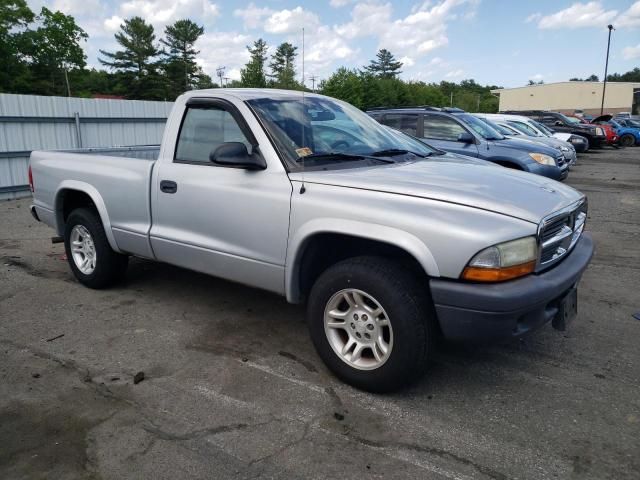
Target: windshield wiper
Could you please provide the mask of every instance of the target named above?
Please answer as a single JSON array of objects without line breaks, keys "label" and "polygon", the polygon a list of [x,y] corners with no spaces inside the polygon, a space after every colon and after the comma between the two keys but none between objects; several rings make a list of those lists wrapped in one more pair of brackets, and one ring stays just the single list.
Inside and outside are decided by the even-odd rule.
[{"label": "windshield wiper", "polygon": [[380,158],[371,155],[355,154],[351,154],[339,152],[320,152],[318,153],[312,154],[300,157],[296,161],[299,163],[303,161],[313,160],[320,159],[332,161],[349,160],[373,160],[385,163],[394,163],[392,160]]},{"label": "windshield wiper", "polygon": [[404,149],[386,149],[378,151],[369,154],[374,157],[389,156],[403,155],[408,154],[412,154],[416,156],[424,158],[432,154],[429,152],[422,154],[408,150]]}]

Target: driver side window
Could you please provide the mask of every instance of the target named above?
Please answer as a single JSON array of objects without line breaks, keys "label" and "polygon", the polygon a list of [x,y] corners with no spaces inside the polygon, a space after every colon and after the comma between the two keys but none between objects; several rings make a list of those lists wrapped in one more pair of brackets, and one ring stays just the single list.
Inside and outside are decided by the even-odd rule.
[{"label": "driver side window", "polygon": [[218,108],[197,108],[189,107],[185,114],[178,138],[175,155],[175,162],[194,162],[212,164],[209,159],[210,153],[223,143],[228,142],[240,142],[245,144],[250,153],[251,145],[233,117],[228,111]]}]

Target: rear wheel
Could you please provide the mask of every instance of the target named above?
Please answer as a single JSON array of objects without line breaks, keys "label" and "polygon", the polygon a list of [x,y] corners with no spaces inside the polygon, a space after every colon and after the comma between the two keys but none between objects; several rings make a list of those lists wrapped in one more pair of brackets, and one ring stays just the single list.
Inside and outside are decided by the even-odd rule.
[{"label": "rear wheel", "polygon": [[633,135],[629,134],[625,134],[620,137],[619,142],[622,146],[629,147],[633,146],[635,143],[635,138]]},{"label": "rear wheel", "polygon": [[326,270],[317,280],[311,291],[308,307],[308,319],[312,339],[318,353],[330,370],[344,381],[360,389],[375,392],[383,392],[395,390],[419,378],[425,371],[434,331],[432,327],[435,317],[424,286],[417,277],[396,263],[384,258],[374,257],[359,257],[340,262]]},{"label": "rear wheel", "polygon": [[65,249],[68,262],[75,276],[83,285],[97,289],[108,287],[123,278],[128,262],[128,257],[114,251],[109,245],[103,225],[97,213],[89,208],[80,208],[71,212],[67,220],[65,228]]}]

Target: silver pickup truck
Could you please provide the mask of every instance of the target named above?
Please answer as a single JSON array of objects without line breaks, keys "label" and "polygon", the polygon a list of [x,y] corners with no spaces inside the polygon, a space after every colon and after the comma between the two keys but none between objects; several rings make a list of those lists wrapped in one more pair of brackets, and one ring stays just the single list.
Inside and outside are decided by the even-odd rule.
[{"label": "silver pickup truck", "polygon": [[351,105],[325,96],[288,91],[253,89],[218,89],[188,92],[176,100],[155,159],[149,159],[149,149],[130,150],[140,158],[122,157],[122,150],[90,152],[32,152],[28,174],[34,195],[33,216],[54,228],[64,241],[70,267],[79,281],[90,288],[104,288],[123,278],[130,255],[172,264],[282,294],[292,304],[306,301],[310,335],[321,358],[338,377],[351,384],[370,391],[387,391],[399,388],[423,374],[436,338],[479,341],[519,337],[548,322],[561,330],[577,312],[577,285],[593,254],[592,238],[584,231],[588,204],[583,194],[554,180],[439,151],[400,132],[388,129]]}]

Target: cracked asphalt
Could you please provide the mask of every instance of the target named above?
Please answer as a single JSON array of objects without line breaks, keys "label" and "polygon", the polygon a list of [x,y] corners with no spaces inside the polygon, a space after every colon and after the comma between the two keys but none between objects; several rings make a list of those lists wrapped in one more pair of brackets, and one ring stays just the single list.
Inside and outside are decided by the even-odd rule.
[{"label": "cracked asphalt", "polygon": [[[307,334],[303,307],[289,305],[277,296],[166,265],[133,259],[125,284],[100,292],[81,287],[74,279],[63,257],[63,246],[49,242],[53,232],[29,217],[29,199],[0,203],[0,479],[179,479],[184,478],[237,479],[357,478],[414,479],[640,479],[640,322],[631,316],[640,310],[640,149],[605,150],[581,156],[567,182],[589,195],[590,212],[588,226],[596,241],[596,254],[579,288],[579,314],[570,331],[561,334],[547,326],[523,342],[473,347],[442,345],[426,377],[413,387],[392,395],[372,395],[355,390],[333,379],[316,355]],[[146,379],[134,385],[133,376],[143,370]]]}]

